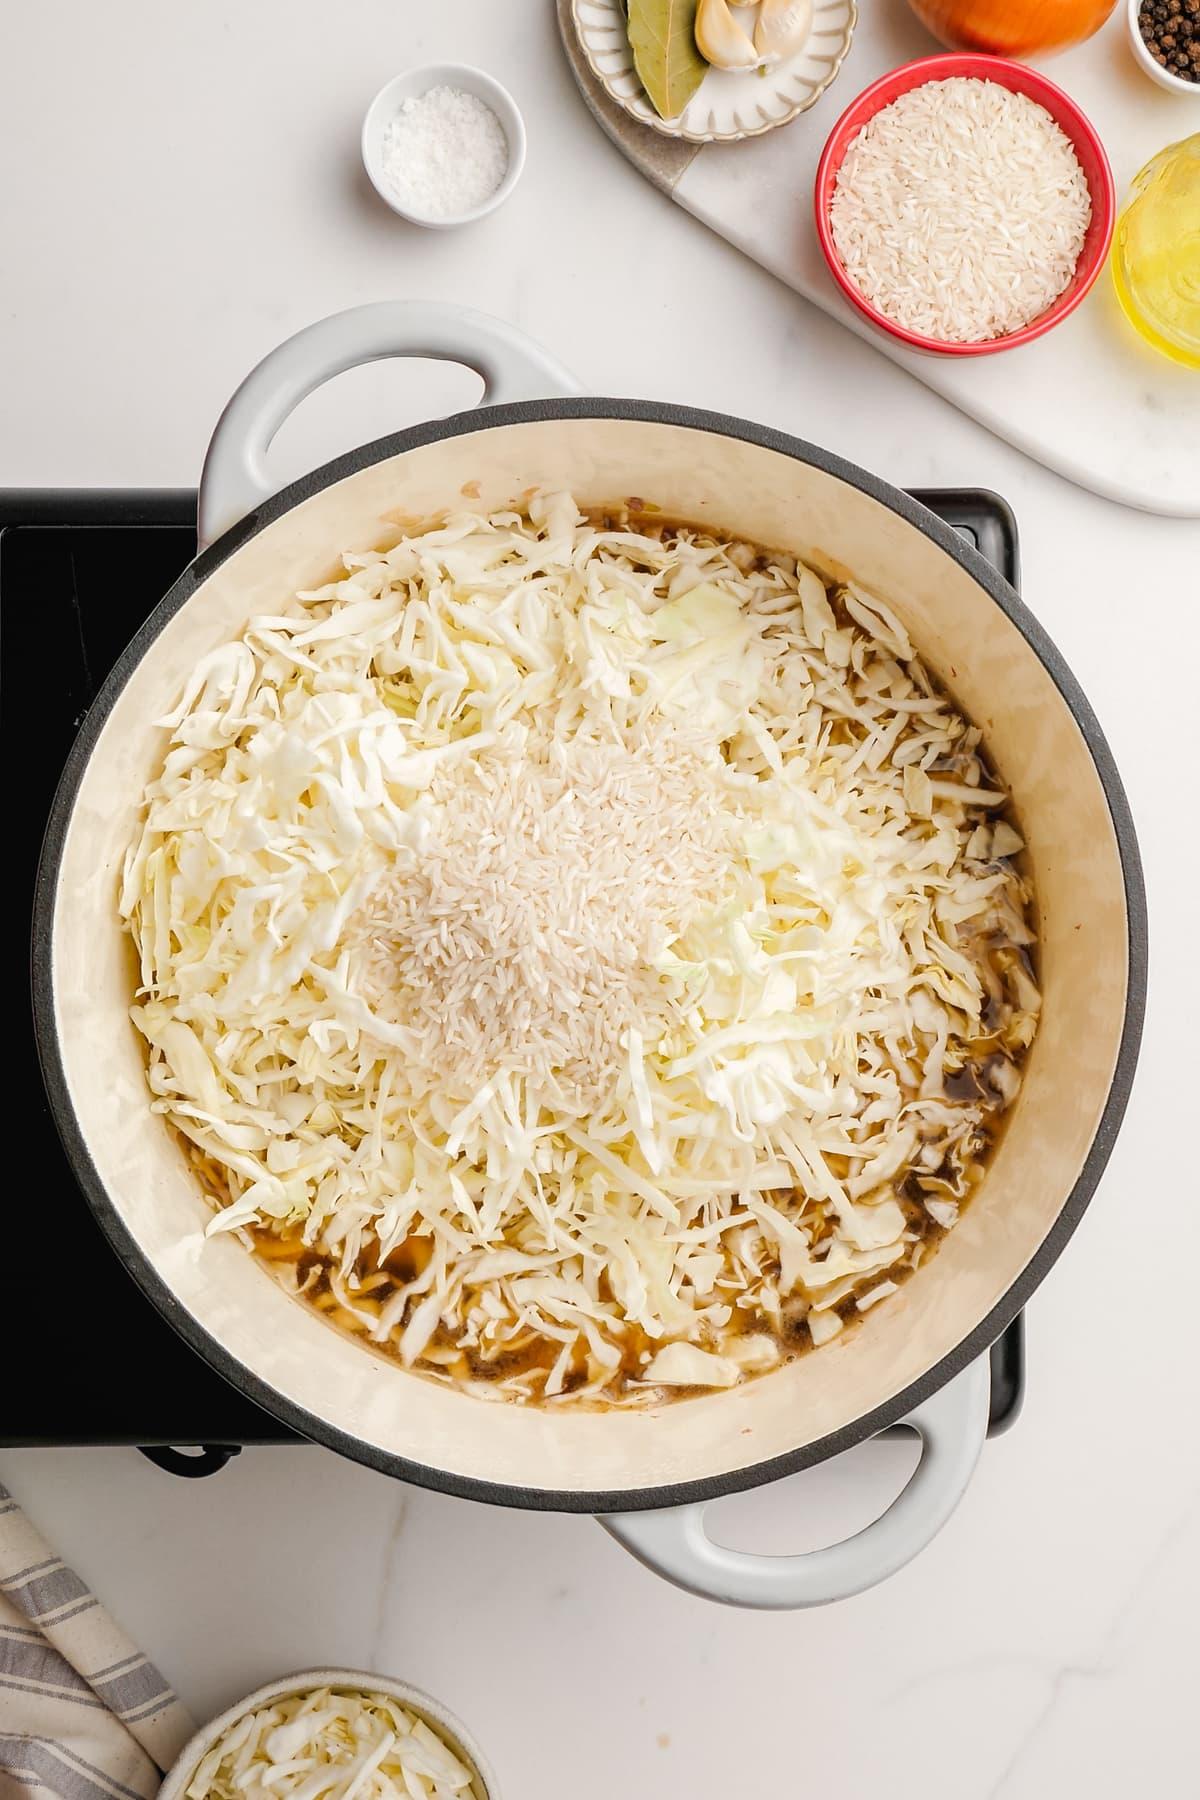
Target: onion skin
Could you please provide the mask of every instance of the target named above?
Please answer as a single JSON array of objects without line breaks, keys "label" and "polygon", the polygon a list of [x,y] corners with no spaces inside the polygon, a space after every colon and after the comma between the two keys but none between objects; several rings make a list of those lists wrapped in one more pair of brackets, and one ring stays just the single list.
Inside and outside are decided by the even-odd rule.
[{"label": "onion skin", "polygon": [[974,51],[1019,59],[1065,48],[1091,37],[1103,24],[1114,10],[1115,0],[908,0],[912,11],[941,42],[952,49]]}]

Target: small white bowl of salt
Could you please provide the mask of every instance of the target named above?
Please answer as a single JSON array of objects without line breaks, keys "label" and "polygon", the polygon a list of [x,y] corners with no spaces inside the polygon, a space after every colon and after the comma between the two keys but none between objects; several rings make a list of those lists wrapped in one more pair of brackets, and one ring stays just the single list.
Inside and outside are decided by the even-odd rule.
[{"label": "small white bowl of salt", "polygon": [[524,162],[526,142],[523,119],[509,92],[489,75],[468,65],[436,64],[407,71],[386,84],[371,103],[362,127],[362,157],[368,176],[382,199],[399,215],[416,224],[437,229],[458,226],[482,218],[501,204],[516,185]]}]

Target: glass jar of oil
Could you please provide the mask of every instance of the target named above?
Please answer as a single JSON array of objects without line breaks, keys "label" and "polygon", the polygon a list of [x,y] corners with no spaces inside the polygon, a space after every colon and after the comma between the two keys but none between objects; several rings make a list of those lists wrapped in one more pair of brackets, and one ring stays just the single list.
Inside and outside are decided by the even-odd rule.
[{"label": "glass jar of oil", "polygon": [[1117,224],[1112,248],[1112,272],[1120,303],[1133,325],[1154,348],[1191,367],[1200,369],[1200,132],[1164,149],[1139,172]]}]

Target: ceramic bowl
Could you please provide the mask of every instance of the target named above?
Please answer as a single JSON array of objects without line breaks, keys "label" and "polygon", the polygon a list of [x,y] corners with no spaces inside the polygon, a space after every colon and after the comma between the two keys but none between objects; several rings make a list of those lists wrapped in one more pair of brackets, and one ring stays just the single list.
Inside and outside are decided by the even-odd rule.
[{"label": "ceramic bowl", "polygon": [[1161,87],[1177,94],[1182,94],[1200,100],[1200,82],[1189,81],[1161,66],[1152,56],[1140,30],[1139,19],[1141,0],[1126,0],[1126,21],[1132,50],[1135,59],[1144,72]]},{"label": "ceramic bowl", "polygon": [[[522,116],[510,93],[490,75],[469,65],[431,64],[404,71],[382,87],[369,106],[362,125],[361,146],[364,167],[378,194],[393,211],[412,223],[432,229],[446,229],[476,221],[497,209],[513,191],[523,168],[526,151],[526,135]],[[384,165],[384,142],[387,129],[402,103],[443,85],[474,95],[491,109],[502,126],[508,147],[508,168],[498,187],[477,207],[448,216],[428,216],[406,206],[386,177]]]},{"label": "ceramic bowl", "polygon": [[789,122],[813,105],[834,79],[849,48],[857,18],[856,0],[814,0],[813,21],[809,35],[799,52],[775,65],[741,71],[710,69],[696,92],[677,118],[662,120],[648,101],[635,68],[622,0],[572,0],[572,21],[589,66],[608,95],[632,118],[662,135],[696,143],[734,142],[763,134]]},{"label": "ceramic bowl", "polygon": [[191,1738],[164,1779],[157,1800],[182,1800],[201,1759],[244,1714],[286,1697],[327,1687],[344,1688],[383,1694],[403,1704],[428,1724],[473,1774],[468,1800],[500,1800],[496,1779],[477,1745],[454,1715],[438,1701],[407,1682],[369,1672],[342,1668],[324,1668],[301,1671],[260,1687],[212,1720]]},{"label": "ceramic bowl", "polygon": [[[1117,210],[1114,183],[1106,154],[1097,132],[1073,101],[1034,67],[968,52],[932,56],[897,68],[867,87],[848,107],[830,133],[819,162],[814,189],[815,226],[822,251],[835,281],[856,310],[880,331],[911,348],[929,354],[960,357],[990,354],[1023,345],[1045,334],[1075,310],[1096,281],[1109,250]],[[875,114],[903,94],[926,83],[954,78],[977,78],[996,82],[1039,103],[1049,112],[1072,143],[1091,192],[1092,215],[1072,279],[1052,305],[1022,329],[995,339],[970,342],[945,342],[914,333],[890,320],[867,300],[847,274],[835,245],[829,214],[838,172],[852,141]]]}]

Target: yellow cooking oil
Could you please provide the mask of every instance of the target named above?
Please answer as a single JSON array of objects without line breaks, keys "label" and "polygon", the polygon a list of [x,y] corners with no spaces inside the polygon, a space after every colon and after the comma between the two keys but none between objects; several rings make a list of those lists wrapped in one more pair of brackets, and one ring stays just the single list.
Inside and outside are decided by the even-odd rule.
[{"label": "yellow cooking oil", "polygon": [[1137,175],[1115,229],[1111,262],[1114,281],[1122,307],[1139,333],[1159,351],[1193,368],[1200,369],[1200,136],[1199,132],[1161,151]]}]

